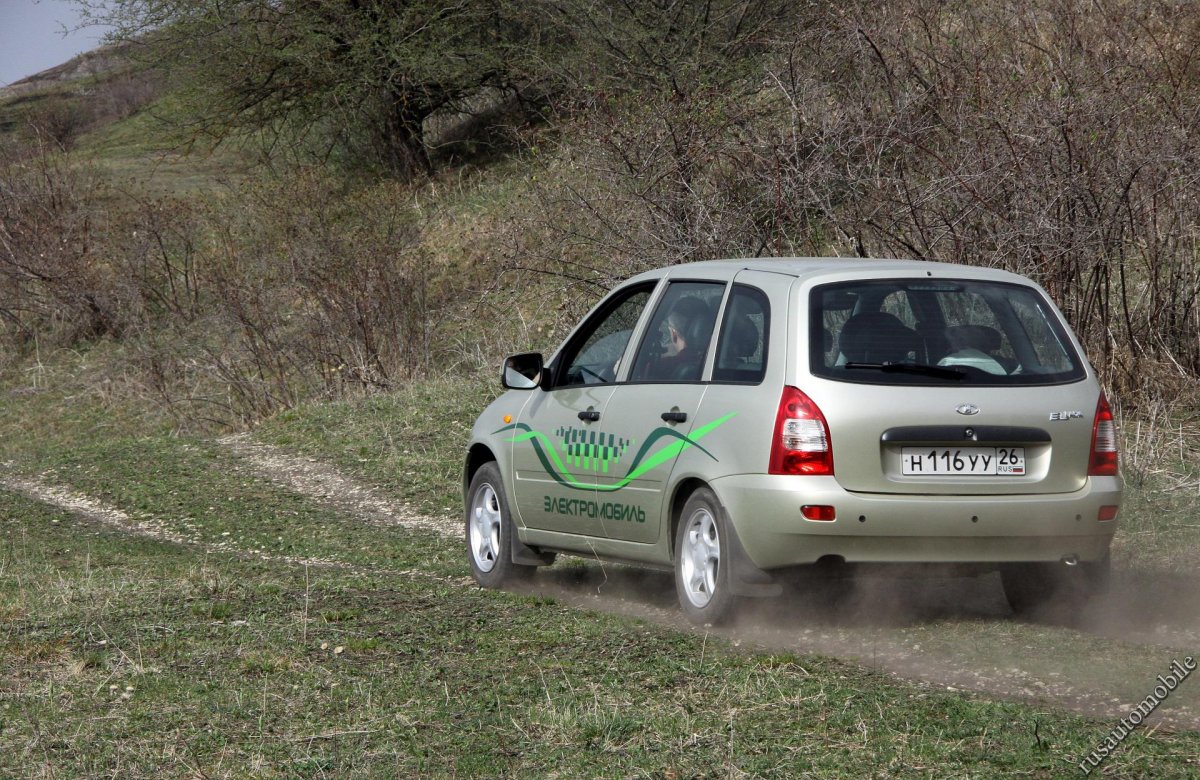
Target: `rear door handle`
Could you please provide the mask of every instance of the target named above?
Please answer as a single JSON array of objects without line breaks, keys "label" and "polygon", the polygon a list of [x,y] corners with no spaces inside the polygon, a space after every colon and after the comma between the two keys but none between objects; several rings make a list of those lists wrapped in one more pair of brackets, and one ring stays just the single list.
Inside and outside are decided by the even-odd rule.
[{"label": "rear door handle", "polygon": [[684,423],[687,419],[687,413],[679,411],[670,411],[661,413],[661,419],[665,422]]},{"label": "rear door handle", "polygon": [[583,421],[590,422],[594,422],[600,420],[600,412],[592,409],[578,412],[578,418]]}]

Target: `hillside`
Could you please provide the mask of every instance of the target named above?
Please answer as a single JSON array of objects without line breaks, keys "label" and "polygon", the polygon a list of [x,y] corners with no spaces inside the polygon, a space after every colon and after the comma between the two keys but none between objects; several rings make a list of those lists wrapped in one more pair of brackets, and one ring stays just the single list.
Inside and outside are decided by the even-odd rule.
[{"label": "hillside", "polygon": [[57,131],[66,139],[125,118],[139,108],[153,92],[152,79],[146,74],[132,75],[130,61],[126,55],[127,45],[101,47],[79,55],[63,63],[0,88],[0,134],[21,137],[33,131],[29,123],[45,125],[47,130]]},{"label": "hillside", "polygon": [[[491,3],[411,4],[411,17],[362,17],[393,5],[249,3],[167,4],[181,14],[143,49],[103,48],[0,92],[0,654],[0,774],[65,777],[554,776],[1063,777],[1200,641],[1196,569],[1200,561],[1200,243],[1195,124],[1200,108],[1200,29],[1179,2],[877,3]],[[615,280],[666,263],[749,255],[903,256],[1008,268],[1039,280],[1072,321],[1118,410],[1126,495],[1113,552],[1117,587],[1074,625],[1014,619],[994,575],[927,582],[855,581],[838,611],[801,592],[752,608],[727,632],[687,628],[671,606],[669,575],[562,558],[518,593],[482,592],[468,584],[461,534],[462,446],[473,419],[498,390],[495,369],[507,352],[551,349]],[[1200,686],[1190,679],[1095,774],[1152,778],[1197,775]],[[143,36],[136,14],[118,29]]]},{"label": "hillside", "polygon": [[129,66],[128,58],[123,55],[124,46],[103,46],[88,52],[85,52],[49,69],[39,72],[0,88],[0,100],[8,101],[12,99],[36,93],[45,93],[61,87],[71,88],[83,82],[91,82],[104,77],[110,77],[115,73]]},{"label": "hillside", "polygon": [[[1200,365],[1200,302],[1190,117],[1200,95],[1187,45],[1190,28],[1173,27],[1174,5],[1148,2],[1140,13],[1118,5],[1097,16],[1050,4],[1018,8],[921,4],[906,15],[867,5],[848,11],[763,6],[748,30],[735,13],[683,19],[667,30],[657,16],[608,19],[593,40],[551,25],[540,57],[509,60],[510,86],[419,60],[428,107],[386,140],[347,131],[372,127],[371,94],[336,92],[370,72],[312,71],[307,38],[280,38],[301,55],[274,65],[355,114],[328,113],[328,100],[282,102],[267,90],[248,114],[217,57],[195,57],[167,32],[134,59],[179,60],[171,78],[110,48],[31,78],[0,105],[9,139],[9,181],[0,332],[19,363],[39,349],[113,339],[122,345],[123,374],[188,425],[198,417],[243,424],[305,399],[384,389],[430,371],[492,365],[502,350],[531,344],[548,349],[586,303],[613,280],[654,265],[723,256],[815,254],[906,256],[1011,268],[1043,283],[1066,312],[1110,387],[1126,404],[1149,410],[1182,398],[1191,409]],[[617,36],[651,39],[674,59],[644,61],[637,52],[612,53]],[[479,47],[451,27],[423,31],[431,45]],[[205,17],[184,17],[181,30],[210,32]],[[517,55],[502,34],[497,55]],[[238,85],[257,83],[250,65]],[[534,67],[553,54],[553,69]]]}]

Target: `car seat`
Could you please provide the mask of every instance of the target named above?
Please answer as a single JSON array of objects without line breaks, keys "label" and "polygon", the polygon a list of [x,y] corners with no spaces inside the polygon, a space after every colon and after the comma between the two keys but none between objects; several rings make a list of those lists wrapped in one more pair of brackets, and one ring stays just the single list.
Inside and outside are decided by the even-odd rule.
[{"label": "car seat", "polygon": [[868,363],[903,362],[922,359],[923,343],[918,333],[904,325],[896,316],[882,312],[865,312],[853,316],[845,322],[840,334],[839,348],[847,363],[853,362]]},{"label": "car seat", "polygon": [[968,324],[948,327],[944,330],[950,352],[970,348],[974,348],[986,353],[991,353],[1000,349],[1002,345],[1002,335],[993,328],[981,325]]},{"label": "car seat", "polygon": [[754,377],[761,371],[761,360],[752,366],[748,361],[758,352],[761,339],[758,327],[747,314],[736,314],[729,322],[720,343],[720,351],[712,378],[719,381],[737,381],[747,379],[747,373]]},{"label": "car seat", "polygon": [[1002,347],[1003,339],[999,331],[988,326],[971,324],[946,327],[945,332],[947,347],[946,353],[937,364],[945,366],[970,366],[989,373],[1002,375],[1011,372],[1016,363],[1009,358],[996,354]]}]

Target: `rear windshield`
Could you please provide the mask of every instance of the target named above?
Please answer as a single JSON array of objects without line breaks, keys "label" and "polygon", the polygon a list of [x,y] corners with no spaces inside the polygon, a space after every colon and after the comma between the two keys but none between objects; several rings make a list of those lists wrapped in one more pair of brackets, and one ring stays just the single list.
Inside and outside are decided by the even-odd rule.
[{"label": "rear windshield", "polygon": [[963,280],[898,279],[838,283],[814,287],[810,300],[811,373],[842,381],[885,384],[1044,385],[1077,381],[1085,376],[1084,362],[1075,351],[1056,312],[1036,289],[1015,284]]}]

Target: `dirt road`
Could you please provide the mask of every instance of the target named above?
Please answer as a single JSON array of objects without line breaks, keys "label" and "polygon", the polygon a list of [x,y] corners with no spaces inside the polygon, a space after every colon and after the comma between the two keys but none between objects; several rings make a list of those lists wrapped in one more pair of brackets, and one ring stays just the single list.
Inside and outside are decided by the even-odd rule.
[{"label": "dirt road", "polygon": [[[1200,655],[1200,578],[1117,570],[1111,593],[1100,599],[1072,626],[1020,622],[1011,615],[996,574],[968,578],[904,579],[865,576],[839,583],[843,590],[835,608],[801,591],[775,599],[746,601],[733,627],[707,631],[741,646],[775,652],[834,656],[934,687],[1042,703],[1117,721],[1155,689],[1157,674],[1167,672],[1172,661]],[[263,476],[317,503],[327,504],[365,523],[432,533],[445,539],[445,544],[461,546],[462,524],[457,517],[426,517],[320,462],[242,437],[221,440],[248,472]],[[523,586],[524,591],[579,607],[624,615],[687,631],[706,633],[685,623],[677,608],[671,574],[597,562],[562,559]],[[201,544],[185,525],[166,518],[132,518],[118,510],[72,490],[33,479],[8,477],[4,486],[123,531],[186,545]],[[1200,730],[1200,677],[1186,680],[1148,721],[1151,728]],[[378,572],[398,576],[430,577],[460,587],[474,587],[466,577],[451,579],[421,572]],[[280,565],[350,566],[347,562],[274,557]],[[256,553],[223,544],[203,545],[212,554],[251,555]]]}]

